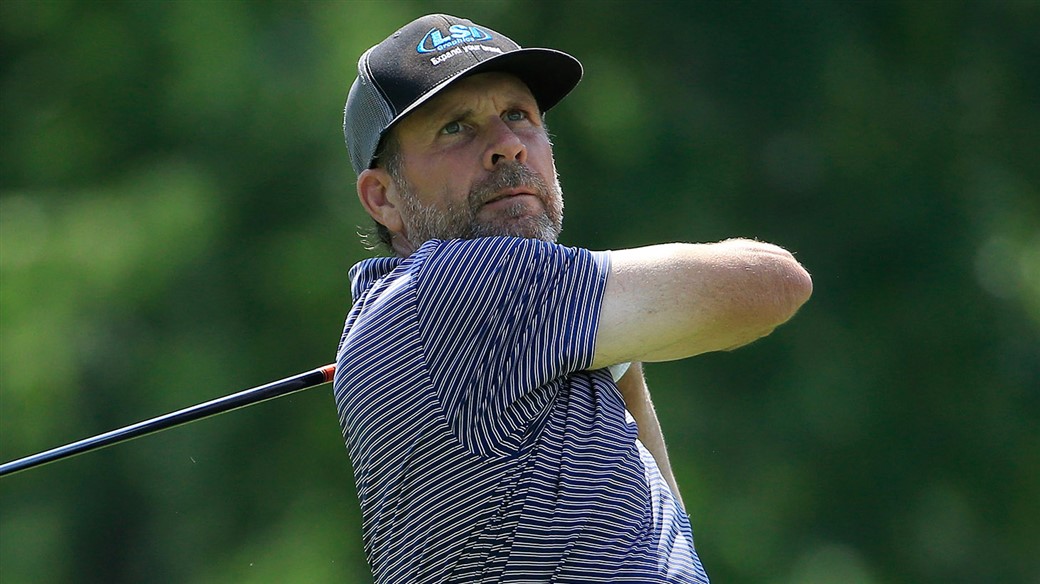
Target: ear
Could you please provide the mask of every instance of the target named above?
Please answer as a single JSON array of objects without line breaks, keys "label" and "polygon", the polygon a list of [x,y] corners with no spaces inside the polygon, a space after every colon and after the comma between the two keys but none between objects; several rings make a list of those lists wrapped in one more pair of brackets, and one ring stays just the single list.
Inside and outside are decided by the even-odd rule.
[{"label": "ear", "polygon": [[383,225],[392,233],[403,233],[404,226],[397,203],[397,192],[390,175],[382,168],[366,169],[359,175],[357,183],[357,191],[359,199],[363,207],[374,220]]}]

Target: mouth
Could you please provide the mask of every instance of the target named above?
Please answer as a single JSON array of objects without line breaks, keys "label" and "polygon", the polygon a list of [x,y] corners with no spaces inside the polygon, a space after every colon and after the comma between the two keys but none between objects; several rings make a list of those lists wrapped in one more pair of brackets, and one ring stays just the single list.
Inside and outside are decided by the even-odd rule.
[{"label": "mouth", "polygon": [[484,202],[485,206],[505,201],[507,202],[518,197],[527,196],[536,196],[534,189],[523,187],[511,188],[500,191]]}]

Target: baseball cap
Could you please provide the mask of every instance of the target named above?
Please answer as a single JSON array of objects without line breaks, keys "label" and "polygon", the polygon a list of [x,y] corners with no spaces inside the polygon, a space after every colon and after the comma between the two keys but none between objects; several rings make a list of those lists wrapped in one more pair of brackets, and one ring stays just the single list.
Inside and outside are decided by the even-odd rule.
[{"label": "baseball cap", "polygon": [[495,71],[514,74],[528,86],[543,113],[553,107],[577,85],[582,75],[582,66],[577,59],[561,51],[543,48],[523,48],[504,35],[465,19],[443,14],[431,14],[416,19],[364,53],[358,62],[358,75],[349,92],[344,113],[344,136],[354,170],[358,174],[371,167],[381,138],[390,127],[456,81],[473,74]]}]

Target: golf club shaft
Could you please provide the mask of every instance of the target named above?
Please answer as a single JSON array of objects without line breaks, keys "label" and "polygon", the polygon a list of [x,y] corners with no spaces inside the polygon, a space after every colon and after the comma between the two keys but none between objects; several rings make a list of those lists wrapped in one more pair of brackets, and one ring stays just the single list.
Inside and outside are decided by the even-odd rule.
[{"label": "golf club shaft", "polygon": [[157,417],[9,462],[0,465],[0,477],[115,444],[258,403],[293,393],[332,381],[336,365],[331,364],[316,369],[179,410]]}]

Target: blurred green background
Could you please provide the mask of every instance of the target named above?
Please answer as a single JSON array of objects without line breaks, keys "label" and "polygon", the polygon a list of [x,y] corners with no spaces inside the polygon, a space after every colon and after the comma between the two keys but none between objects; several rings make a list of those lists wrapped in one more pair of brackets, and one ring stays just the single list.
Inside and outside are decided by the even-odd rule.
[{"label": "blurred green background", "polygon": [[[1040,583],[1040,13],[1036,0],[857,2],[286,2],[196,1],[72,2],[3,0],[0,11],[0,459],[5,461],[331,362],[349,301],[347,269],[366,255],[355,232],[370,223],[358,204],[341,135],[341,111],[360,53],[415,16],[438,10],[469,17],[525,44],[557,47],[583,59],[587,78],[550,116],[567,203],[564,243],[602,249],[672,241],[712,241],[731,236],[753,236],[791,248],[814,275],[815,296],[791,323],[746,349],[647,368],[703,562],[716,583]],[[314,390],[3,479],[0,485],[0,579],[4,584],[86,582],[368,582],[353,484],[328,385]]]}]

